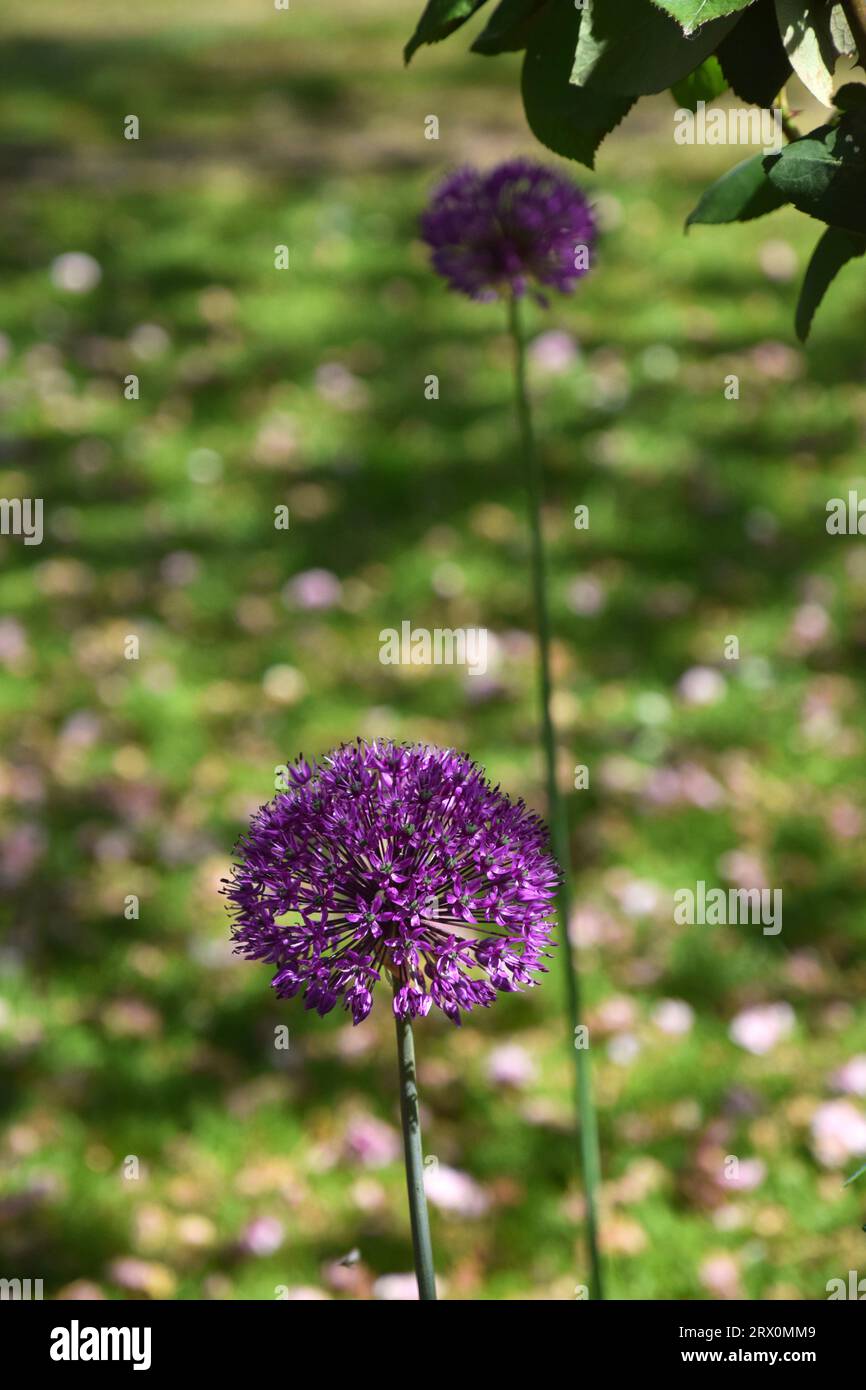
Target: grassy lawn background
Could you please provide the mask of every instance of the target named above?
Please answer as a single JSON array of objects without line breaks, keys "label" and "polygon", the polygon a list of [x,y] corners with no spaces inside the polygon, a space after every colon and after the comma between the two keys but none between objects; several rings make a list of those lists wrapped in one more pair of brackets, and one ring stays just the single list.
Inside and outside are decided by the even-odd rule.
[{"label": "grassy lawn background", "polygon": [[[0,494],[45,499],[43,546],[0,538],[1,921],[0,1272],[45,1278],[46,1293],[273,1299],[277,1289],[359,1298],[411,1267],[389,1009],[382,999],[362,1029],[271,1001],[267,971],[232,959],[218,885],[248,813],[271,795],[277,765],[363,734],[457,745],[514,794],[543,806],[535,718],[527,544],[510,406],[509,352],[499,311],[452,298],[430,274],[415,224],[435,179],[455,163],[541,153],[524,127],[513,60],[473,58],[459,38],[400,65],[416,5],[294,1],[288,14],[236,0],[190,22],[181,4],[63,6],[7,4],[0,67],[3,189]],[[700,191],[737,151],[675,146],[670,98],[643,107],[602,147],[596,175],[573,169],[595,198],[605,231],[596,268],[573,299],[532,310],[533,380],[547,473],[563,786],[586,763],[591,785],[569,799],[606,1178],[603,1225],[611,1294],[619,1298],[825,1297],[825,1283],[863,1262],[863,1190],[842,1187],[866,1122],[861,1095],[840,1099],[839,1068],[866,1052],[863,675],[866,658],[866,546],[825,532],[825,502],[861,482],[865,410],[862,273],[851,269],[831,293],[806,351],[792,337],[796,283],[820,229],[789,211],[737,229],[681,228]],[[445,1174],[432,1222],[440,1275],[455,1298],[570,1298],[587,1276],[569,1110],[569,1063],[556,970],[541,990],[504,1001],[460,1030],[431,1018],[418,1027],[426,1152]],[[408,617],[416,627],[487,626],[497,659],[488,678],[380,665],[378,633]],[[701,880],[782,887],[785,928],[674,926],[673,891]],[[732,1041],[730,1023],[748,1007],[787,1002],[794,1028],[763,1056]],[[89,254],[102,276],[88,293],[66,291],[58,256]],[[686,1034],[664,1032],[666,999],[693,1010]],[[751,1176],[738,1191],[723,1176],[729,1155]],[[274,270],[274,245],[289,245],[290,270]],[[140,140],[121,138],[127,114],[140,117]],[[440,140],[424,140],[426,115],[439,115]],[[123,399],[127,374],[140,376],[140,399]],[[591,508],[588,532],[571,524],[579,503]],[[124,660],[126,636],[140,638],[140,660]],[[276,1025],[289,1026],[289,1051],[274,1049]],[[290,530],[273,528],[277,506],[290,507]],[[729,374],[740,376],[740,399],[724,399]],[[423,396],[428,374],[440,377],[439,400]],[[741,659],[723,660],[732,633]]]}]

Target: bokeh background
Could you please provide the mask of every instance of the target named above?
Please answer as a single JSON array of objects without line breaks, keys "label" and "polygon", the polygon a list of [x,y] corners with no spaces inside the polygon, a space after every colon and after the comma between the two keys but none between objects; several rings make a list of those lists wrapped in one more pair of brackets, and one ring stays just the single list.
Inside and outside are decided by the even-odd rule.
[{"label": "bokeh background", "polygon": [[[382,1000],[362,1028],[271,1001],[268,970],[232,958],[219,886],[248,813],[271,795],[278,765],[362,734],[455,744],[512,792],[543,808],[535,714],[526,534],[510,410],[509,352],[499,311],[453,298],[431,276],[415,224],[435,179],[456,163],[541,153],[523,124],[515,58],[474,58],[461,38],[400,63],[420,0],[293,0],[288,14],[261,0],[225,0],[218,6],[7,0],[0,53],[2,234],[0,494],[44,498],[46,535],[40,548],[0,538],[2,901],[0,1275],[44,1278],[46,1298],[390,1298],[406,1296],[411,1257],[399,1144],[392,1020]],[[574,297],[531,312],[531,374],[545,456],[563,786],[586,763],[591,785],[569,797],[579,904],[571,929],[585,976],[604,1152],[603,1237],[611,1293],[621,1298],[826,1297],[825,1282],[863,1264],[866,1189],[842,1184],[866,1152],[864,664],[866,657],[866,545],[825,533],[825,503],[858,483],[866,418],[862,275],[851,269],[832,291],[806,351],[792,337],[796,282],[820,229],[792,212],[736,229],[681,229],[700,191],[738,152],[675,146],[669,96],[642,106],[603,147],[595,176],[574,168],[595,199],[605,234],[595,270]],[[570,1065],[557,977],[457,1028],[431,1017],[417,1028],[434,1239],[445,1294],[472,1299],[569,1299],[588,1278],[569,1100]],[[381,666],[378,632],[408,618],[417,626],[486,625],[496,639],[489,675]],[[674,926],[673,892],[696,882],[783,888],[785,928]],[[140,140],[122,139],[127,114],[140,117]],[[572,527],[579,503],[590,505],[590,530]],[[140,399],[123,399],[127,374],[140,376]],[[440,376],[440,400],[424,399],[426,375]],[[273,269],[279,243],[290,246],[290,270]],[[740,660],[723,659],[727,635],[739,637]],[[290,507],[290,530],[274,529],[277,506]],[[440,117],[439,141],[423,138],[429,114]]]}]

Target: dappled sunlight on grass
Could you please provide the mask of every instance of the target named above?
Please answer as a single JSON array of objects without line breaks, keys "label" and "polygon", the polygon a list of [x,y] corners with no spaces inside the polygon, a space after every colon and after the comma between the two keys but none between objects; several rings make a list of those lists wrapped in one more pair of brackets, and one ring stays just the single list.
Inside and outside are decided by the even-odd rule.
[{"label": "dappled sunlight on grass", "polygon": [[[411,1268],[389,1012],[381,1000],[361,1029],[272,1000],[266,970],[233,960],[218,886],[249,812],[272,795],[278,767],[362,734],[456,745],[541,810],[526,529],[513,437],[508,347],[499,308],[456,301],[432,277],[417,237],[417,217],[435,178],[456,162],[539,152],[526,132],[510,69],[448,48],[420,53],[407,76],[399,52],[417,7],[345,3],[275,16],[239,0],[189,22],[182,6],[122,7],[117,27],[88,4],[10,6],[0,88],[3,194],[0,495],[44,498],[44,544],[0,537],[2,1052],[0,1175],[8,1252],[57,1292],[273,1299],[278,1285],[367,1298],[377,1278]],[[569,799],[606,1181],[603,1224],[613,1297],[715,1297],[716,1256],[730,1254],[728,1293],[814,1298],[862,1256],[861,1195],[842,1186],[866,1086],[838,1071],[866,1051],[863,761],[866,556],[862,540],[827,535],[824,506],[859,477],[866,408],[857,275],[828,299],[807,350],[792,338],[795,283],[817,231],[791,213],[734,229],[682,228],[687,211],[730,151],[675,149],[667,97],[625,123],[586,176],[604,229],[597,265],[573,299],[531,311],[530,369],[545,462],[563,787],[585,763],[591,784]],[[434,1208],[434,1243],[447,1290],[468,1298],[570,1298],[587,1277],[558,966],[540,990],[504,1001],[460,1031],[430,1017],[417,1027],[427,1153],[471,1177],[488,1198],[480,1213]],[[407,618],[422,626],[486,625],[495,649],[488,676],[380,664],[378,634]],[[697,881],[782,886],[785,928],[675,926],[673,891]],[[788,1001],[795,1023],[761,1054],[732,1040],[730,1023],[747,1008]],[[95,258],[99,282],[80,294],[65,288],[58,258],[73,251]],[[728,1155],[749,1175],[738,1188],[724,1181]],[[140,141],[121,138],[126,113],[140,115]],[[423,139],[427,113],[441,116],[440,142]],[[828,1150],[821,1123],[837,1124],[844,1136]],[[723,660],[727,635],[739,637],[740,660]],[[273,269],[277,244],[290,248],[289,270]],[[576,505],[589,506],[589,530],[573,528]],[[439,400],[424,399],[427,375],[439,376]]]}]

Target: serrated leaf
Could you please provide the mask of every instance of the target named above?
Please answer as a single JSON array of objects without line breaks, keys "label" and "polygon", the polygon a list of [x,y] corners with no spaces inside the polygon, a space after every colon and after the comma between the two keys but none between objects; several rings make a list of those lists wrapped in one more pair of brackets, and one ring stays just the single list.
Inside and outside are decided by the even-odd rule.
[{"label": "serrated leaf", "polygon": [[782,207],[788,200],[770,182],[763,166],[764,155],[758,154],[744,161],[729,170],[703,193],[698,203],[687,218],[686,227],[696,223],[713,224],[750,221]]},{"label": "serrated leaf", "polygon": [[[850,260],[866,253],[866,236],[861,236],[834,228],[828,228],[817,244],[807,269],[801,289],[795,319],[796,332],[801,341],[805,341],[808,336],[815,313],[836,275]],[[866,1164],[848,1182],[866,1169]]]},{"label": "serrated leaf", "polygon": [[425,44],[433,44],[443,39],[463,25],[487,0],[428,0],[412,36],[404,48],[404,61],[408,64],[418,48]]},{"label": "serrated leaf", "polygon": [[851,30],[842,3],[837,3],[832,6],[830,16],[830,32],[832,41],[838,54],[843,55],[854,55],[857,51],[857,45]]},{"label": "serrated leaf", "polygon": [[500,0],[484,29],[471,45],[471,51],[487,55],[497,55],[503,52],[520,50],[525,48],[534,25],[545,6],[555,0]]},{"label": "serrated leaf", "polygon": [[691,37],[686,37],[678,24],[656,7],[652,0],[589,0],[589,7],[583,15],[571,78],[576,85],[632,97],[663,91],[677,83],[714,52],[722,38],[736,23],[735,15],[711,21]]},{"label": "serrated leaf", "polygon": [[723,93],[728,87],[727,80],[716,57],[711,55],[690,74],[671,88],[671,93],[678,106],[695,112],[699,101],[710,102]]},{"label": "serrated leaf", "polygon": [[690,34],[710,21],[722,17],[741,12],[754,3],[754,0],[655,0],[656,4],[680,24],[686,34]]},{"label": "serrated leaf", "polygon": [[734,29],[724,37],[717,51],[718,60],[732,90],[745,102],[769,108],[791,75],[791,65],[782,43],[773,0],[759,0],[744,12]]},{"label": "serrated leaf", "polygon": [[861,113],[845,113],[837,123],[828,124],[793,142],[779,153],[764,157],[764,166],[773,185],[798,209],[832,226],[858,233],[866,233],[866,122]]},{"label": "serrated leaf", "polygon": [[839,7],[832,7],[824,0],[774,0],[783,45],[794,70],[810,92],[827,107],[833,105],[834,72],[840,53],[835,43],[840,34],[838,19],[834,28],[833,15]]},{"label": "serrated leaf", "polygon": [[535,25],[525,54],[522,72],[522,95],[528,123],[537,139],[551,150],[593,168],[596,152],[604,137],[619,124],[634,103],[632,98],[611,96],[603,92],[589,92],[570,83],[572,60],[583,16],[569,4],[555,3],[545,10]]}]

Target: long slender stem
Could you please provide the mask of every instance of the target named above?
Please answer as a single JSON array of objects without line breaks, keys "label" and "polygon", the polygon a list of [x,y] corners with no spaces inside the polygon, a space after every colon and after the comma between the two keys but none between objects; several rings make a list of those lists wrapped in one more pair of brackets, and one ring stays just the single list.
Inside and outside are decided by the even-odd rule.
[{"label": "long slender stem", "polygon": [[509,327],[514,346],[516,409],[524,464],[531,542],[531,562],[534,602],[539,654],[539,694],[552,846],[562,872],[559,900],[560,929],[564,955],[563,974],[570,1049],[575,1059],[575,1091],[579,1125],[581,1158],[585,1190],[587,1235],[590,1259],[590,1297],[604,1298],[602,1272],[598,1243],[597,1205],[601,1176],[597,1123],[593,1100],[589,1050],[576,1035],[581,1016],[579,977],[568,934],[572,894],[571,889],[570,841],[565,804],[557,784],[556,745],[551,706],[550,622],[547,601],[546,564],[541,522],[542,479],[536,451],[526,379],[525,347],[518,298],[509,296]]},{"label": "long slender stem", "polygon": [[777,98],[782,115],[782,132],[787,142],[791,143],[799,139],[802,134],[792,119],[787,92],[787,84],[781,88]]},{"label": "long slender stem", "polygon": [[400,1093],[400,1102],[408,1196],[415,1267],[420,1300],[437,1300],[431,1240],[424,1182],[423,1157],[416,1076],[413,1030],[409,1020],[396,1017],[396,1024]]}]

